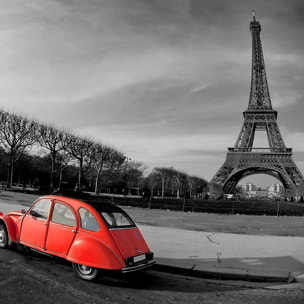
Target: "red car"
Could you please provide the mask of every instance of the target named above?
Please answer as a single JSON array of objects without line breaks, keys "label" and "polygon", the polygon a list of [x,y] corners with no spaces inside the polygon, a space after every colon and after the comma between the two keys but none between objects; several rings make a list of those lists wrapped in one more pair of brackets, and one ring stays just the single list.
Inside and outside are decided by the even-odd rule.
[{"label": "red car", "polygon": [[36,200],[28,211],[23,210],[8,213],[4,215],[0,211],[0,248],[8,247],[12,244],[17,243],[41,252],[60,257],[72,262],[73,269],[80,278],[86,280],[93,280],[98,277],[100,269],[117,270],[126,273],[140,270],[149,267],[154,264],[153,255],[138,228],[126,212],[112,204],[83,202],[75,199],[58,196],[43,196]]}]

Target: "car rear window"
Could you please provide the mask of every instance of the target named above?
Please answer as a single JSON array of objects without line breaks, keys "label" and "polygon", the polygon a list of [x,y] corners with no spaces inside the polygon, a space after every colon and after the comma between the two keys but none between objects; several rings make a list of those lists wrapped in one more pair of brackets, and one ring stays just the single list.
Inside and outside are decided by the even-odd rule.
[{"label": "car rear window", "polygon": [[95,209],[101,216],[101,217],[105,223],[109,228],[123,228],[136,227],[136,225],[132,219],[130,217],[124,210],[117,206],[113,204],[96,202],[90,201],[91,202],[86,202]]},{"label": "car rear window", "polygon": [[102,218],[103,218],[107,225],[111,227],[112,228],[116,228],[133,227],[135,226],[134,222],[125,214],[119,211],[112,211],[109,210],[105,211],[101,211]]}]

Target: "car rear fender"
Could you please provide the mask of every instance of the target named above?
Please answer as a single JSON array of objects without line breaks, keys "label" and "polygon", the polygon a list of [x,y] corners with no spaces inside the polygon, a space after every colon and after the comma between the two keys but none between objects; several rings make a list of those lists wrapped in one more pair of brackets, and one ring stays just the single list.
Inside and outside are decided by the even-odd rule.
[{"label": "car rear fender", "polygon": [[14,221],[8,216],[2,214],[4,213],[0,212],[0,223],[4,223],[6,227],[9,237],[11,241],[16,242],[16,238],[15,225]]},{"label": "car rear fender", "polygon": [[122,269],[126,265],[123,259],[118,252],[116,252],[111,248],[100,240],[98,239],[93,239],[89,237],[81,237],[83,238],[76,239],[73,243],[66,258],[68,260],[75,263],[97,268],[109,269],[114,270],[118,270]]}]

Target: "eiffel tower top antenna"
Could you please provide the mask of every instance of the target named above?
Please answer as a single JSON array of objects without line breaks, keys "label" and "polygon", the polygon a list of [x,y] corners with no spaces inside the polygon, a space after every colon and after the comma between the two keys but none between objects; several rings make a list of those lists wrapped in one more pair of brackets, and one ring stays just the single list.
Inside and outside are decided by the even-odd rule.
[{"label": "eiffel tower top antenna", "polygon": [[260,22],[256,20],[255,15],[255,11],[253,11],[253,21],[251,21],[249,26],[252,38],[252,66],[250,94],[249,99],[248,110],[272,110],[272,107],[267,80],[264,60],[261,40],[260,36],[261,28]]},{"label": "eiffel tower top antenna", "polygon": [[261,27],[259,21],[256,20],[255,11],[254,9],[252,12],[253,19],[250,23],[250,30],[251,32],[253,28],[257,28],[259,33],[261,31]]}]

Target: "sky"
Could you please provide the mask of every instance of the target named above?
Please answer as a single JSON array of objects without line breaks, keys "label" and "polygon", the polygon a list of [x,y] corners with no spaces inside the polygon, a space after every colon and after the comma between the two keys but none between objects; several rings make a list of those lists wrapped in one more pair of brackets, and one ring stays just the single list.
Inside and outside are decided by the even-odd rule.
[{"label": "sky", "polygon": [[304,38],[304,0],[255,0],[85,0],[0,0],[0,72],[0,107],[36,120],[62,128],[115,148],[134,160],[143,162],[149,170],[155,167],[171,167],[205,179],[209,181],[225,161],[228,146],[233,148],[243,123],[243,113],[248,107],[251,71],[251,35],[249,29],[253,9],[262,27],[261,36],[268,83],[273,108],[278,111],[278,124],[286,146],[294,149],[293,158],[300,170],[304,173],[304,101]]}]

